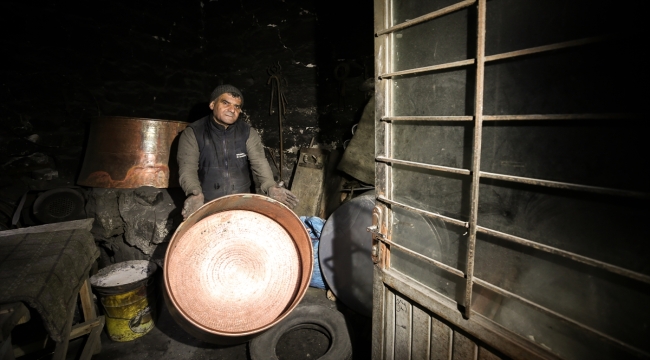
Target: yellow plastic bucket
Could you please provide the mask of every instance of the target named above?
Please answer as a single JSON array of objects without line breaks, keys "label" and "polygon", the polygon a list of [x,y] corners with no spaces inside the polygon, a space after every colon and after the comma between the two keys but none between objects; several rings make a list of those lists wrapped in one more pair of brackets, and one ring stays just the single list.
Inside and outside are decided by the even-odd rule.
[{"label": "yellow plastic bucket", "polygon": [[97,274],[91,277],[91,284],[99,296],[105,314],[106,328],[109,336],[113,341],[124,342],[133,340],[144,335],[153,329],[156,304],[153,277],[157,267],[154,263],[144,260],[135,260],[115,264],[100,270]]}]

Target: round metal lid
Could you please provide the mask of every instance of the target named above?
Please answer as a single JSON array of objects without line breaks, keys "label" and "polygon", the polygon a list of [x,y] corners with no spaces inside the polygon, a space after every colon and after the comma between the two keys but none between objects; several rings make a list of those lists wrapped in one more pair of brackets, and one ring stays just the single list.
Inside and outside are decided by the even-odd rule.
[{"label": "round metal lid", "polygon": [[195,224],[178,239],[172,256],[167,259],[166,270],[169,291],[179,312],[189,321],[200,328],[216,333],[242,333],[263,327],[274,321],[291,305],[301,281],[301,267],[299,253],[291,236],[280,224],[264,215],[249,210],[229,210],[207,216]]},{"label": "round metal lid", "polygon": [[365,229],[372,225],[372,212],[375,201],[374,190],[371,194],[364,194],[349,201],[340,206],[329,218],[325,224],[320,238],[319,251],[319,258],[321,271],[329,287],[339,300],[355,311],[366,316],[372,316],[372,296],[373,264],[371,258],[371,234]]}]

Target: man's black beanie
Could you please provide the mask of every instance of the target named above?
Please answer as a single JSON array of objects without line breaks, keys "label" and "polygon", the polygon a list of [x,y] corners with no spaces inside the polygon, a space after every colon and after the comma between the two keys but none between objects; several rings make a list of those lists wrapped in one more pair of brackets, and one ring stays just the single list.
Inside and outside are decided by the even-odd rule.
[{"label": "man's black beanie", "polygon": [[214,101],[216,99],[221,95],[225,93],[230,93],[239,95],[242,101],[243,106],[244,98],[240,90],[233,86],[228,84],[224,84],[219,86],[215,88],[211,95],[210,102]]}]

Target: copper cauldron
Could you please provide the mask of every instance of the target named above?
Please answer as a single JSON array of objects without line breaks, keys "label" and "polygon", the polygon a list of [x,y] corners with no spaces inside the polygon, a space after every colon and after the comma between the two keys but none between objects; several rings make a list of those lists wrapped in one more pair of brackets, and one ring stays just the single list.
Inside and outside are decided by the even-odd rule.
[{"label": "copper cauldron", "polygon": [[135,188],[143,186],[150,186],[158,188],[164,188],[178,186],[178,172],[175,159],[177,135],[189,124],[184,122],[126,117],[105,117],[96,117],[91,125],[87,149],[78,181],[79,185],[104,188]]},{"label": "copper cauldron", "polygon": [[306,229],[296,214],[279,202],[265,196],[250,194],[237,194],[216,199],[204,205],[179,226],[169,244],[164,263],[165,300],[172,316],[187,332],[204,341],[225,345],[240,343],[247,341],[276,324],[288,315],[302,299],[309,285],[313,266],[312,245]]}]

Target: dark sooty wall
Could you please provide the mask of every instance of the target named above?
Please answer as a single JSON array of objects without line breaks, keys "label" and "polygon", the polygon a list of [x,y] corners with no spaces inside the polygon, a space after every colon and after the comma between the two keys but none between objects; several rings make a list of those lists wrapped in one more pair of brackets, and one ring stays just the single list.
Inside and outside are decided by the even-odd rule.
[{"label": "dark sooty wall", "polygon": [[[330,148],[339,147],[344,140],[351,137],[350,128],[356,121],[367,98],[357,89],[362,81],[373,74],[372,1],[367,0],[351,5],[343,1],[318,2],[309,0],[233,1],[117,1],[72,3],[63,1],[35,2],[7,1],[0,5],[4,65],[2,71],[0,118],[0,163],[5,165],[3,183],[5,187],[39,162],[58,167],[60,181],[72,184],[83,154],[83,142],[90,119],[97,114],[192,121],[206,114],[209,94],[214,87],[223,83],[230,83],[240,88],[245,96],[244,116],[259,130],[266,147],[279,149],[278,113],[269,114],[271,89],[267,68],[279,63],[288,83],[285,93],[288,105],[284,127],[284,146],[288,161],[284,168],[291,169],[298,149],[315,137],[315,142]],[[334,71],[338,65],[351,69],[345,79],[335,80]],[[40,152],[46,157],[16,159]]]}]

